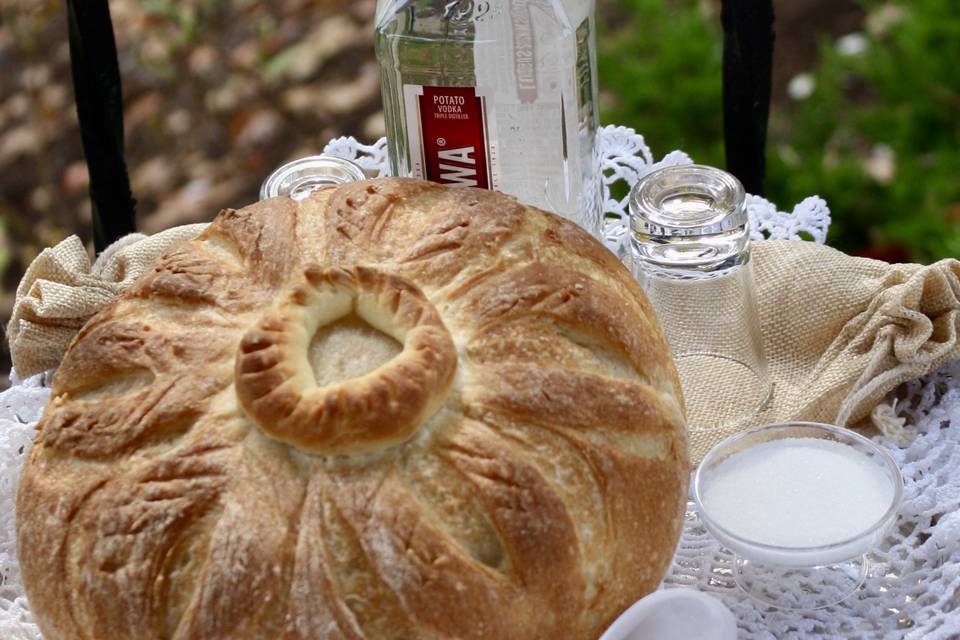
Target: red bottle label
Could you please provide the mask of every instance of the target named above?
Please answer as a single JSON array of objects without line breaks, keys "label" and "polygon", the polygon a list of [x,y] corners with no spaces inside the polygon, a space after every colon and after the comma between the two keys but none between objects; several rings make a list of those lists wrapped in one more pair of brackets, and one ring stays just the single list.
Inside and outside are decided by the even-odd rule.
[{"label": "red bottle label", "polygon": [[406,89],[412,170],[415,176],[444,184],[485,188],[496,188],[496,181],[492,175],[492,162],[495,152],[489,132],[488,111],[485,98],[477,93],[474,87],[423,87],[408,85]]}]

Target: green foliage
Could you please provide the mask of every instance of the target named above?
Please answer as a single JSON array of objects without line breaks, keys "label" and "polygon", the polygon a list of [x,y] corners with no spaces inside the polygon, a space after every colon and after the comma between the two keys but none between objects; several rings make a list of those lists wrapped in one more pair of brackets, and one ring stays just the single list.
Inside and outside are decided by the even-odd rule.
[{"label": "green foliage", "polygon": [[599,12],[607,21],[600,26],[598,60],[599,80],[603,96],[601,114],[604,122],[631,126],[644,135],[652,146],[661,151],[683,149],[698,161],[722,166],[723,160],[721,95],[722,91],[722,34],[717,23],[704,16],[697,0],[620,0],[599,5]]},{"label": "green foliage", "polygon": [[[953,0],[919,0],[888,2],[868,0],[863,3],[873,25],[881,15],[898,16],[893,24],[866,32],[866,49],[858,55],[843,54],[831,42],[822,44],[820,65],[814,75],[816,87],[810,98],[781,113],[773,123],[768,188],[771,196],[785,204],[815,191],[828,200],[834,215],[830,243],[848,250],[888,246],[903,247],[911,258],[926,261],[960,254],[960,18]],[[892,174],[870,166],[886,157],[890,159]]]},{"label": "green foliage", "polygon": [[[868,14],[865,51],[855,55],[841,53],[834,42],[823,42],[818,67],[811,73],[816,86],[811,96],[774,110],[771,122],[768,161],[767,196],[785,209],[804,197],[816,193],[827,199],[833,214],[829,243],[850,252],[882,253],[885,247],[898,248],[910,258],[925,261],[960,254],[960,14],[956,10],[956,0],[861,0]],[[721,57],[722,36],[717,19],[703,14],[702,5],[692,0],[623,0],[601,11],[611,16],[600,35],[600,86],[611,95],[603,113],[605,121],[626,124],[642,132],[659,152],[681,147],[699,161],[722,166]]]}]

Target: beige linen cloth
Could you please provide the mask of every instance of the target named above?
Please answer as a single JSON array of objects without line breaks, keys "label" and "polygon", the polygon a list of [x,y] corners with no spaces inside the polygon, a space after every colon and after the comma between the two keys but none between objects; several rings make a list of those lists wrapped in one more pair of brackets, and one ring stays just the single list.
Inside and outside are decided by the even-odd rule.
[{"label": "beige linen cloth", "polygon": [[[712,446],[733,433],[751,425],[798,419],[854,426],[871,423],[892,436],[903,433],[903,426],[883,400],[899,384],[931,372],[960,356],[960,261],[948,259],[932,265],[894,264],[849,256],[825,246],[800,241],[760,241],[752,244],[763,340],[774,390],[769,405],[756,419],[731,427],[695,429],[690,432],[691,460],[695,465]],[[43,252],[29,267],[19,287],[8,334],[14,368],[21,377],[56,367],[76,332],[93,315],[150,266],[167,246],[198,234],[204,224],[176,228],[148,237],[137,234],[123,238],[105,251],[92,266],[81,242],[74,236]]]},{"label": "beige linen cloth", "polygon": [[154,235],[130,234],[111,244],[92,265],[86,249],[78,237],[70,236],[52,248],[47,248],[29,265],[18,287],[11,319],[7,326],[7,335],[14,369],[19,377],[26,377],[58,366],[70,342],[87,320],[104,307],[146,270],[170,244],[195,237],[207,225],[195,224],[172,228]]},{"label": "beige linen cloth", "polygon": [[803,241],[759,241],[752,244],[761,331],[774,393],[766,410],[748,423],[732,427],[695,430],[690,433],[691,460],[695,464],[719,441],[748,426],[791,420],[817,421],[846,426],[875,426],[889,436],[904,435],[903,424],[884,400],[899,384],[932,372],[960,356],[960,262],[949,258],[928,266],[916,264],[894,264],[850,256],[826,246]]}]

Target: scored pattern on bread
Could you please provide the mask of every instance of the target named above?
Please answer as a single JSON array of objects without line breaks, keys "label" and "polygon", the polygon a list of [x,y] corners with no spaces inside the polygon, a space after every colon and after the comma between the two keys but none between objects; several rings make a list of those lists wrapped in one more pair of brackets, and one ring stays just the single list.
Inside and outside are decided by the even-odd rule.
[{"label": "scored pattern on bread", "polygon": [[[301,202],[282,197],[220,214],[201,236],[168,250],[147,274],[81,331],[63,361],[20,484],[17,507],[20,562],[31,605],[43,633],[49,640],[275,640],[361,639],[593,640],[627,606],[658,586],[681,530],[688,471],[680,386],[664,339],[642,291],[615,257],[575,225],[500,194],[388,177],[319,191]],[[371,371],[318,385],[308,354],[316,332],[347,321],[371,326],[399,345],[394,355]],[[362,336],[345,345],[338,357],[362,356]]]}]

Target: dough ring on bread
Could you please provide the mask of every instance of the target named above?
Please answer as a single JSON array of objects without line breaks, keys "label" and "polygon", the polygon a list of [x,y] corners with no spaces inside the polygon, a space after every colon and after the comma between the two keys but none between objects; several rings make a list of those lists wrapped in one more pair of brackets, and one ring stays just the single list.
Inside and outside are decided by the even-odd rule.
[{"label": "dough ring on bread", "polygon": [[[312,266],[305,269],[303,282],[296,284],[277,308],[271,310],[242,338],[237,355],[235,378],[238,398],[250,418],[269,436],[313,454],[354,453],[380,449],[404,441],[443,404],[456,370],[457,356],[451,337],[432,304],[414,284],[398,276],[384,274],[370,267],[327,268]],[[399,355],[363,377],[318,387],[308,357],[308,344],[317,330],[352,313],[404,346]]]}]

